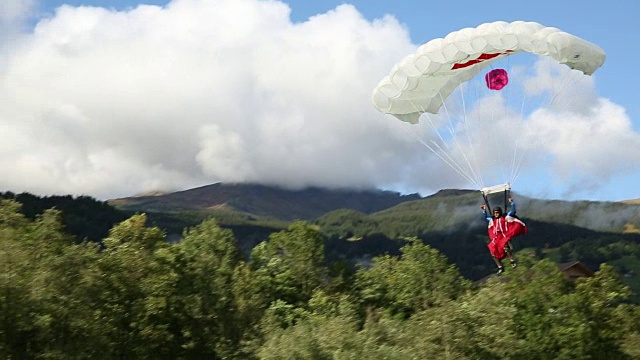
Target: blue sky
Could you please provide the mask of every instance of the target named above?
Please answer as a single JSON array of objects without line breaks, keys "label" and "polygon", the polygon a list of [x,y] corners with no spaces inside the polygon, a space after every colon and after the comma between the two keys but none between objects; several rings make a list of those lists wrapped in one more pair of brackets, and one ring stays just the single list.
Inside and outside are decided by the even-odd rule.
[{"label": "blue sky", "polygon": [[465,27],[474,27],[486,22],[524,20],[554,26],[601,46],[607,54],[605,65],[594,74],[592,86],[602,106],[599,121],[613,118],[611,127],[590,132],[594,122],[572,123],[581,136],[559,137],[565,142],[564,158],[521,175],[513,190],[533,197],[615,201],[640,197],[640,106],[638,102],[640,75],[633,67],[640,55],[634,36],[640,36],[640,3],[634,0],[602,1],[458,1],[454,3],[417,1],[329,1],[185,0],[141,2],[156,7],[140,7],[138,2],[119,0],[64,0],[30,1],[9,0],[3,7],[2,29],[12,44],[0,53],[0,75],[5,78],[3,90],[14,100],[0,111],[0,127],[6,129],[0,152],[0,164],[18,161],[11,173],[1,174],[0,190],[85,194],[105,199],[156,190],[177,190],[219,181],[256,181],[296,188],[310,186],[377,188],[429,194],[445,187],[474,188],[428,154],[424,154],[386,117],[374,111],[367,96],[392,65],[426,42]]}]

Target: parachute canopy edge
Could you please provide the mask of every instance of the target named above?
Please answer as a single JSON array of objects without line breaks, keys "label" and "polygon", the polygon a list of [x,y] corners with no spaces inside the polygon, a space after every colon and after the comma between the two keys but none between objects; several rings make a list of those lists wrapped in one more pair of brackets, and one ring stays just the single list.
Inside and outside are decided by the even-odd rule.
[{"label": "parachute canopy edge", "polygon": [[394,114],[392,115],[404,122],[407,122],[413,124],[418,124],[421,113],[417,112],[413,112],[415,113],[403,114]]}]

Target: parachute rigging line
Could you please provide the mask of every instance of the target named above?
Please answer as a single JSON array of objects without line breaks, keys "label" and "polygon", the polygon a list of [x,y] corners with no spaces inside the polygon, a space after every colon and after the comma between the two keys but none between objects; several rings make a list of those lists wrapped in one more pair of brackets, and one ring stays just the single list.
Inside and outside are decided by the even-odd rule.
[{"label": "parachute rigging line", "polygon": [[[424,141],[422,138],[415,133],[404,127],[412,136],[431,151],[464,178],[478,187],[477,179],[468,173],[449,153],[450,152],[442,148],[438,143],[431,139],[432,144],[438,149],[440,150],[441,154]],[[426,116],[430,125],[444,146],[447,144],[442,135],[436,126],[432,118],[426,113],[423,114]],[[420,111],[417,105],[413,104],[416,111]]]},{"label": "parachute rigging line", "polygon": [[432,140],[433,144],[442,151],[445,156],[451,160],[448,160],[434,149],[428,144],[418,135],[414,132],[410,130],[407,126],[403,126],[403,129],[408,133],[414,137],[414,139],[424,146],[432,152],[446,164],[449,166],[461,176],[465,179],[477,186],[479,185],[462,169],[458,167],[460,166],[444,151],[442,149],[439,145]]},{"label": "parachute rigging line", "polygon": [[[454,158],[449,153],[453,152],[450,148],[448,151],[432,140],[431,141],[435,147],[436,147],[442,152],[442,156],[414,133],[411,134],[430,150],[440,158],[444,160],[443,156],[447,158],[446,163],[467,180],[477,186],[480,181],[478,174],[474,169],[459,142],[449,113],[442,98],[444,111],[449,122],[448,130],[456,146],[462,155],[471,173],[470,173]],[[417,112],[423,112],[427,119],[432,129],[440,140],[442,144],[446,146],[447,142],[442,135],[431,116],[411,100],[409,100]]]},{"label": "parachute rigging line", "polygon": [[[482,185],[482,180],[478,174],[474,169],[459,141],[452,121],[452,117],[444,100],[444,99],[439,91],[439,95],[443,104],[446,116],[449,122],[449,130],[453,140],[459,151],[462,155],[474,179],[476,179],[473,184],[481,183]],[[466,109],[463,105],[463,113],[464,111],[463,121],[466,129],[467,128],[466,123],[467,118],[466,115]],[[475,160],[475,150],[471,147],[472,151],[472,155]],[[467,137],[469,134],[467,131]],[[475,163],[477,164],[477,160]],[[429,115],[426,116],[429,117]]]}]

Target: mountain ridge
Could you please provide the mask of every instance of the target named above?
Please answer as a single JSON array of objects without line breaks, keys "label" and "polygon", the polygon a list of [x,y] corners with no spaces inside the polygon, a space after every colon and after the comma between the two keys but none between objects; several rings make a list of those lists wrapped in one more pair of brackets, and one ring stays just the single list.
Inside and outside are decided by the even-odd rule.
[{"label": "mountain ridge", "polygon": [[124,210],[169,212],[182,211],[201,211],[209,209],[223,209],[232,210],[257,216],[265,216],[285,220],[307,220],[319,217],[328,212],[342,208],[348,208],[360,211],[364,213],[373,213],[396,205],[403,202],[421,199],[421,195],[415,194],[404,195],[397,192],[378,190],[326,189],[315,187],[310,187],[299,190],[289,190],[271,186],[256,184],[230,184],[216,183],[195,188],[165,194],[157,193],[148,195],[120,198],[106,201],[111,205]]},{"label": "mountain ridge", "polygon": [[[477,191],[465,189],[444,189],[424,197],[417,194],[402,194],[398,192],[379,190],[330,189],[315,187],[292,190],[261,184],[216,183],[190,189],[163,194],[159,193],[108,200],[107,203],[119,209],[132,212],[163,213],[194,212],[198,213],[239,214],[249,219],[267,218],[285,221],[304,220],[312,221],[329,215],[333,212],[347,209],[359,212],[374,220],[393,218],[411,228],[422,226],[438,231],[459,226],[468,226],[483,221],[479,207],[483,202]],[[637,233],[640,228],[640,203],[633,201],[610,202],[547,200],[530,198],[512,192],[518,206],[518,214],[528,219],[549,223],[562,223],[595,231],[619,233]],[[489,201],[495,206],[504,206],[504,196],[496,193]]]}]

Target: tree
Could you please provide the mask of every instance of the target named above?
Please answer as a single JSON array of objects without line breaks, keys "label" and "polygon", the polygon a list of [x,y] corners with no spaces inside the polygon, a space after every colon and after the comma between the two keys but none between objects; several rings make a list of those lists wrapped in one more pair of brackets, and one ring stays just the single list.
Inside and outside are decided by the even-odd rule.
[{"label": "tree", "polygon": [[633,330],[625,320],[625,314],[621,311],[622,303],[630,297],[631,293],[628,287],[622,283],[612,267],[604,263],[593,277],[578,279],[575,292],[564,299],[563,304],[574,310],[562,322],[573,331],[573,338],[561,337],[563,347],[573,347],[573,352],[565,357],[573,356],[584,358],[623,358],[622,345],[625,335]]},{"label": "tree", "polygon": [[236,277],[242,264],[242,257],[236,246],[231,230],[220,228],[214,220],[207,220],[198,226],[185,232],[182,241],[174,246],[172,250],[176,265],[173,270],[179,278],[172,287],[176,291],[177,308],[171,311],[180,315],[180,347],[184,349],[184,356],[190,357],[228,358],[237,357],[247,320],[239,309],[234,292]]},{"label": "tree", "polygon": [[95,296],[90,299],[95,309],[94,318],[101,328],[100,336],[95,339],[96,345],[104,346],[100,351],[107,357],[148,357],[148,337],[141,330],[141,325],[144,321],[147,291],[145,283],[153,269],[152,260],[154,252],[168,246],[163,232],[157,227],[147,228],[145,214],[135,215],[112,228],[108,237],[103,240],[105,248],[96,264],[95,278],[89,280],[96,286],[92,292]]},{"label": "tree", "polygon": [[515,309],[511,319],[515,325],[515,335],[519,342],[513,342],[518,346],[512,346],[514,357],[526,357],[532,359],[545,359],[551,357],[558,359],[588,358],[623,358],[622,341],[628,329],[618,310],[622,301],[629,297],[630,292],[620,281],[614,273],[611,267],[604,264],[594,277],[578,279],[574,285],[562,275],[555,264],[546,259],[533,264],[531,268],[521,267],[508,283],[507,290],[511,295],[511,301]]},{"label": "tree", "polygon": [[[288,326],[272,326],[270,331],[265,334],[265,341],[256,351],[257,356],[262,359],[277,359],[288,358],[311,359],[348,359],[373,358],[362,356],[364,343],[362,333],[358,333],[358,324],[357,307],[349,297],[342,295],[332,296],[321,290],[317,290],[309,301],[309,306],[307,310],[297,309],[298,313],[297,318],[292,320]],[[281,308],[285,314],[291,314],[296,310],[286,303],[276,301],[266,314],[267,322],[271,311],[276,312]],[[273,314],[273,320],[282,319],[282,314]]]},{"label": "tree", "polygon": [[25,358],[32,357],[36,354],[31,350],[35,345],[34,336],[36,332],[34,320],[38,304],[32,300],[30,284],[36,275],[35,253],[32,238],[30,238],[31,224],[20,212],[20,204],[14,201],[0,200],[0,357],[7,358]]},{"label": "tree", "polygon": [[470,283],[461,276],[455,266],[448,263],[447,259],[441,253],[417,240],[412,240],[410,243],[401,248],[401,254],[399,258],[386,255],[374,258],[372,266],[368,269],[360,269],[356,275],[356,287],[365,306],[384,307],[395,313],[401,313],[408,316],[418,311],[443,304],[449,300],[454,299],[469,289]]},{"label": "tree", "polygon": [[250,255],[251,265],[255,275],[259,280],[260,289],[266,297],[267,304],[279,299],[296,306],[303,306],[310,298],[314,290],[325,282],[327,278],[327,270],[324,263],[324,247],[321,235],[317,229],[304,222],[295,222],[286,229],[270,235],[268,240],[255,247]]},{"label": "tree", "polygon": [[73,237],[63,232],[62,213],[56,210],[47,210],[30,221],[18,214],[19,204],[11,202],[1,202],[0,207],[0,262],[3,266],[0,270],[0,295],[2,331],[3,335],[0,348],[6,357],[38,357],[61,358],[91,354],[92,315],[89,302],[85,301],[87,285],[85,276],[97,257],[97,246],[90,244],[75,245]]}]

